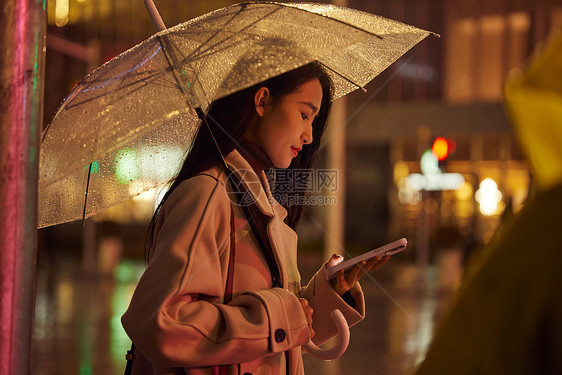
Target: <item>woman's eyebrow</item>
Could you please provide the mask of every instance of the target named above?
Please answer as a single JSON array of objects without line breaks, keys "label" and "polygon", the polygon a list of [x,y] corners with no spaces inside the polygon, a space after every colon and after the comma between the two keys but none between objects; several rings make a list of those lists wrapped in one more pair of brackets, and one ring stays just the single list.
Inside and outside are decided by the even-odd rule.
[{"label": "woman's eyebrow", "polygon": [[309,106],[313,112],[313,114],[314,114],[318,113],[319,109],[313,104],[309,102],[300,102],[298,103],[303,104]]}]

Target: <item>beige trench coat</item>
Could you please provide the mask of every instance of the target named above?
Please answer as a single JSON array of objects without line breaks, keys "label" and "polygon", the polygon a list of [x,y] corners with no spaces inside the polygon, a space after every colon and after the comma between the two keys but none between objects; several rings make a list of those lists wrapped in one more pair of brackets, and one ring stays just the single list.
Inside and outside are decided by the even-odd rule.
[{"label": "beige trench coat", "polygon": [[[265,174],[258,177],[244,158],[235,150],[225,158],[233,171],[239,175],[245,188],[255,202],[253,212],[264,240],[268,240],[281,270],[284,289],[273,288],[269,269],[253,235],[241,208],[232,204],[229,198],[230,184],[226,183],[225,173],[218,166],[182,182],[165,203],[156,226],[153,255],[134,293],[128,309],[122,317],[122,324],[137,348],[132,374],[212,374],[217,365],[229,364],[227,374],[303,374],[301,346],[309,341],[309,331],[306,319],[297,296],[306,298],[314,311],[314,342],[322,343],[334,335],[337,330],[328,315],[335,308],[340,309],[351,326],[364,317],[364,300],[359,284],[351,290],[356,303],[355,310],[346,304],[334,291],[326,277],[324,265],[305,288],[300,288],[300,276],[297,269],[297,234],[283,222],[288,212],[271,196]],[[234,214],[236,254],[235,258],[233,299],[227,304],[223,303],[229,262],[231,229],[231,208]]]}]

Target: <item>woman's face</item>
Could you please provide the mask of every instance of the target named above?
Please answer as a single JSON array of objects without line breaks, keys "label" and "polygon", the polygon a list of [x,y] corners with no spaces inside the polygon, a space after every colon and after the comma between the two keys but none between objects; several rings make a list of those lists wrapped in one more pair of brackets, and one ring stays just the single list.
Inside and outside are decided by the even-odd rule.
[{"label": "woman's face", "polygon": [[260,147],[266,153],[277,168],[288,168],[293,158],[297,156],[302,147],[312,142],[312,124],[320,109],[322,98],[322,87],[318,79],[313,79],[297,87],[295,91],[279,98],[272,98],[267,88],[263,87],[256,92],[254,100],[258,117],[257,121],[250,125],[246,132],[245,136]]}]

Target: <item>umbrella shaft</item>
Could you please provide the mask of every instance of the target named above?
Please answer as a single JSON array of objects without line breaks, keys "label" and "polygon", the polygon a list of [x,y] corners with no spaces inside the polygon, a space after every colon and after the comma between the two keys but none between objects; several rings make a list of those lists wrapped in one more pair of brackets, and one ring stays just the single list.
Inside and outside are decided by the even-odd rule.
[{"label": "umbrella shaft", "polygon": [[216,153],[218,160],[224,168],[229,175],[230,170],[227,164],[214,135],[207,120],[206,116],[201,107],[197,107],[195,110],[204,127],[206,128],[213,143]]}]

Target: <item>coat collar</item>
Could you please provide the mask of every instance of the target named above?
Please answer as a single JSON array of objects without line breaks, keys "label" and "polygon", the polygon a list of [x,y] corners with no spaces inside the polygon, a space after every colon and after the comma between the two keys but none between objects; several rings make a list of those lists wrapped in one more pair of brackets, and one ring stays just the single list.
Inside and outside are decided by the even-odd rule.
[{"label": "coat collar", "polygon": [[[240,181],[244,190],[248,192],[248,197],[250,202],[254,202],[260,211],[264,214],[270,217],[279,216],[282,221],[287,215],[286,209],[278,203],[272,195],[265,171],[261,171],[259,177],[250,165],[237,150],[234,150],[226,156],[225,159],[231,169],[232,173],[236,174]],[[221,178],[226,186],[226,175],[221,171]]]}]

